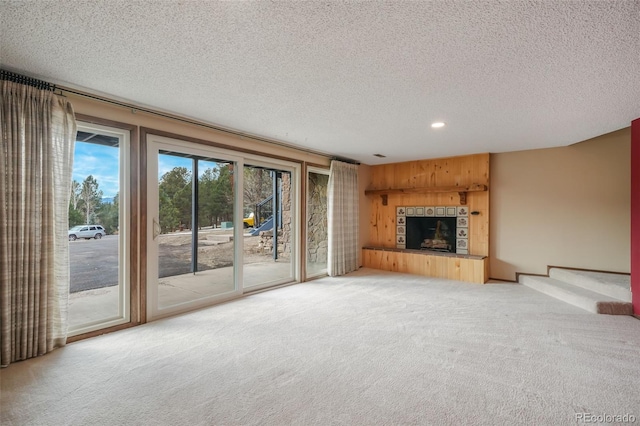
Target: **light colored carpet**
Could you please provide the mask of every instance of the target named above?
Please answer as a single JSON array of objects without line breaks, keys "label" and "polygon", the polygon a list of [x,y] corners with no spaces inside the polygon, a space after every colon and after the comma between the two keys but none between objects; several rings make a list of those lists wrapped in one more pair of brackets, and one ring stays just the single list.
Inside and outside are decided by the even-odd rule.
[{"label": "light colored carpet", "polygon": [[14,364],[0,372],[2,425],[225,425],[248,424],[272,425],[449,424],[497,425],[532,424],[541,425],[576,424],[576,413],[640,416],[640,321],[632,317],[594,315],[517,284],[478,285],[363,269],[346,277],[322,279],[258,294],[243,299],[123,331],[71,344],[46,356]]}]

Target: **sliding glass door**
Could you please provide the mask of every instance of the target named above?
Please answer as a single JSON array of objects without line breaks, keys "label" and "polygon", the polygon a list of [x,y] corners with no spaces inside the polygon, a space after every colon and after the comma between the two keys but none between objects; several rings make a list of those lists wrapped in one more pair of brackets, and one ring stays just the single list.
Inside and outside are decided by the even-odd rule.
[{"label": "sliding glass door", "polygon": [[151,319],[203,306],[239,295],[241,291],[237,283],[238,270],[236,261],[239,251],[237,242],[242,239],[242,227],[236,227],[240,199],[237,195],[242,179],[236,172],[240,163],[240,159],[221,151],[201,146],[154,136],[148,144],[148,178],[147,291],[147,315]]},{"label": "sliding glass door", "polygon": [[147,135],[147,283],[147,316],[149,320],[209,305],[240,296],[244,293],[299,280],[298,247],[299,230],[297,217],[299,211],[300,165],[153,135]]},{"label": "sliding glass door", "polygon": [[251,165],[244,165],[244,199],[243,203],[245,235],[243,239],[244,245],[244,258],[243,267],[244,275],[243,286],[245,292],[294,281],[295,276],[295,266],[294,255],[296,246],[296,228],[293,221],[296,208],[296,193],[293,179],[294,171],[265,163],[259,163],[254,160]]}]

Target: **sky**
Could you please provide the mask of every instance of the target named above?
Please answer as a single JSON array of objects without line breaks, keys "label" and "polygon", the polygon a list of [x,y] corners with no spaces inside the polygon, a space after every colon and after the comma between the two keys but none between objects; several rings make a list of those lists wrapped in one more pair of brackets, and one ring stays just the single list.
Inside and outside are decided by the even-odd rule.
[{"label": "sky", "polygon": [[119,148],[76,141],[74,155],[72,179],[81,184],[90,174],[97,180],[99,189],[103,191],[103,197],[114,197],[119,190]]},{"label": "sky", "polygon": [[[119,190],[119,149],[120,148],[76,141],[74,155],[72,179],[78,181],[81,185],[88,175],[92,175],[97,181],[104,198],[113,198]],[[159,155],[158,178],[176,167],[185,167],[191,171],[192,161],[191,159],[169,155]],[[209,161],[200,163],[199,173],[201,176],[205,169],[218,166],[217,164]]]}]

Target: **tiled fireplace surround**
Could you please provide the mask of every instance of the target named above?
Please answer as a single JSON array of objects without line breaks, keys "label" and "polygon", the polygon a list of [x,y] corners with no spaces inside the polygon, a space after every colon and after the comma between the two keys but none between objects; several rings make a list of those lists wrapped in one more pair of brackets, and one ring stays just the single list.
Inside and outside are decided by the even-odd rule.
[{"label": "tiled fireplace surround", "polygon": [[468,238],[469,234],[469,210],[467,206],[396,206],[396,247],[400,249],[406,249],[407,217],[456,217],[456,235],[455,254],[469,254],[468,250],[469,244]]}]

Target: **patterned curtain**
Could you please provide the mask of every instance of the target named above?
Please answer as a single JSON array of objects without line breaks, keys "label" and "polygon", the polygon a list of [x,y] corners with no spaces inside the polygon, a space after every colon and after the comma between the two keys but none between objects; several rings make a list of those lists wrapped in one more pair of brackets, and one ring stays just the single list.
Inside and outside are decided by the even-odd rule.
[{"label": "patterned curtain", "polygon": [[328,275],[333,276],[343,275],[358,269],[359,247],[358,229],[359,219],[358,166],[333,160],[331,164],[328,188]]},{"label": "patterned curtain", "polygon": [[69,284],[68,217],[72,163],[76,126],[72,105],[65,99],[49,91],[7,81],[0,81],[0,130],[2,141],[0,152],[0,201],[4,205],[0,209],[0,366],[7,366],[12,362],[42,355],[66,343]]}]

